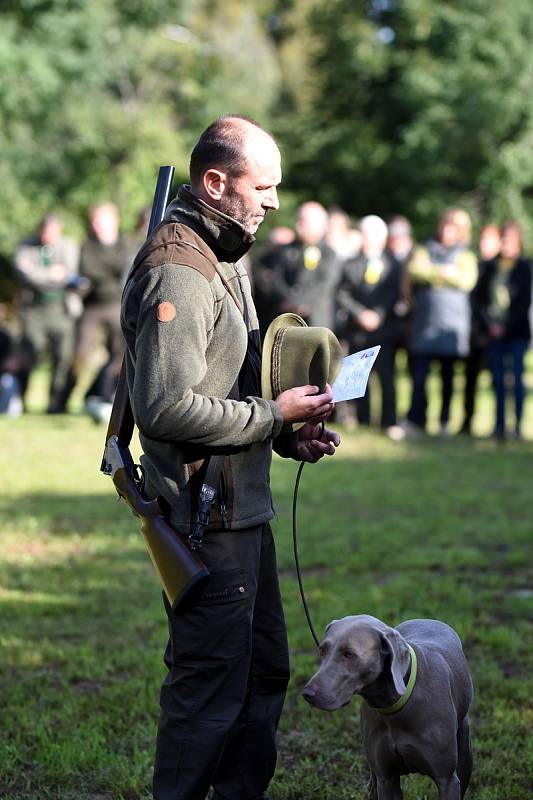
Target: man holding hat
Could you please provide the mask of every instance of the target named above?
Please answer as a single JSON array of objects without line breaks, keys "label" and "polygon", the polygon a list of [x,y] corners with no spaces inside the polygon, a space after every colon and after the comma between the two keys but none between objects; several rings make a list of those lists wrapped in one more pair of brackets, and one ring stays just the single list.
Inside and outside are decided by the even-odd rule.
[{"label": "man holding hat", "polygon": [[181,186],[165,217],[138,253],[123,296],[122,315],[130,396],[141,439],[147,492],[165,504],[171,524],[185,537],[190,534],[196,518],[199,490],[214,456],[223,455],[216,495],[200,555],[212,575],[206,590],[194,608],[176,616],[166,603],[170,637],[164,657],[169,672],[162,687],[154,781],[155,800],[202,800],[213,785],[213,800],[250,800],[263,797],[276,764],[275,736],[289,677],[288,648],[269,521],[274,515],[268,477],[273,446],[281,455],[311,462],[334,453],[340,437],[318,426],[333,410],[331,385],[339,368],[340,351],[331,331],[309,328],[295,315],[284,315],[268,333],[262,366],[258,324],[246,271],[237,262],[253,243],[255,232],[268,211],[278,209],[277,187],[281,179],[280,152],[270,135],[248,117],[228,116],[215,121],[202,135],[192,153],[190,167],[191,186]]}]

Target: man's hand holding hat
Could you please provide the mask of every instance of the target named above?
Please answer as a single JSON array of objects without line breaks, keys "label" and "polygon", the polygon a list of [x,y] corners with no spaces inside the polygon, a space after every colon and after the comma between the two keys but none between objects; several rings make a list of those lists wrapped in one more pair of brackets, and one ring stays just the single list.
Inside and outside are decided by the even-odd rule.
[{"label": "man's hand holding hat", "polygon": [[328,383],[325,391],[320,394],[318,386],[307,385],[286,390],[276,397],[275,401],[279,408],[286,423],[301,423],[312,419],[315,423],[326,419],[331,413],[333,409],[333,395],[331,387]]},{"label": "man's hand holding hat", "polygon": [[262,393],[265,398],[275,400],[281,411],[286,423],[293,423],[293,429],[297,430],[304,423],[311,420],[317,422],[328,417],[333,409],[333,395],[331,386],[340,369],[342,357],[341,346],[332,331],[323,327],[308,327],[301,317],[293,313],[285,313],[275,318],[266,332],[263,347],[262,372]]},{"label": "man's hand holding hat", "polygon": [[340,345],[334,334],[327,328],[308,327],[302,318],[292,312],[278,316],[271,324],[266,332],[263,350],[262,377],[262,391],[264,397],[275,400],[287,424],[291,424],[293,430],[298,432],[287,455],[302,461],[315,462],[325,455],[332,455],[340,442],[339,435],[322,427],[318,423],[328,418],[333,410],[333,394],[331,386],[340,369],[342,354]]}]

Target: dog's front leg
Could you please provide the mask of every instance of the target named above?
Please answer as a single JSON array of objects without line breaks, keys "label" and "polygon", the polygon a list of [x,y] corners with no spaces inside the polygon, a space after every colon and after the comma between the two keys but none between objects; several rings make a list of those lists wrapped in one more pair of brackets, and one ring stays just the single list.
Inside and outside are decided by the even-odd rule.
[{"label": "dog's front leg", "polygon": [[399,774],[386,778],[377,776],[377,794],[378,800],[403,800],[403,794],[401,789],[400,778]]},{"label": "dog's front leg", "polygon": [[455,771],[449,779],[444,779],[436,780],[439,792],[438,796],[440,800],[461,800],[461,786],[460,781]]}]

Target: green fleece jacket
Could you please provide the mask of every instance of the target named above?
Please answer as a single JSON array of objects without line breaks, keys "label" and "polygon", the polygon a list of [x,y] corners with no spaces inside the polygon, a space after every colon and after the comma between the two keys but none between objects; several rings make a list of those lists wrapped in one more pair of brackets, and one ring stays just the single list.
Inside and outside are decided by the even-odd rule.
[{"label": "green fleece jacket", "polygon": [[235,263],[255,241],[240,224],[203,203],[183,186],[161,222],[139,252],[123,296],[121,321],[125,338],[128,385],[134,417],[140,432],[148,494],[162,496],[170,506],[171,520],[180,532],[189,533],[195,518],[199,490],[205,474],[205,456],[215,449],[227,453],[217,499],[211,513],[210,529],[238,529],[260,524],[274,517],[269,481],[272,441],[282,430],[283,420],[276,403],[259,397],[227,399],[235,384],[246,353],[248,334],[243,316],[243,294],[246,298],[250,330],[259,328],[245,268]]}]

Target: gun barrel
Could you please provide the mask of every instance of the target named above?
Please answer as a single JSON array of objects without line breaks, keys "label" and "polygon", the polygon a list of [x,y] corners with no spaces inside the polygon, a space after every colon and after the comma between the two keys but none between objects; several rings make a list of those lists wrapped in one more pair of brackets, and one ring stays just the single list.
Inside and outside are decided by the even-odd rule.
[{"label": "gun barrel", "polygon": [[159,171],[150,220],[148,227],[148,236],[153,230],[163,219],[169,196],[174,173],[174,166],[161,166]]},{"label": "gun barrel", "polygon": [[[135,516],[140,518],[142,531],[149,554],[167,597],[174,611],[178,613],[183,611],[196,601],[205,588],[209,577],[209,572],[198,556],[190,550],[181,536],[166,520],[157,499],[148,499],[142,488],[142,481],[138,480],[129,447],[134,427],[134,421],[126,378],[126,364],[123,360],[112,412],[106,436],[106,445],[100,471],[111,476],[118,493],[126,502]],[[161,166],[159,172],[148,231],[148,235],[163,220],[174,172],[174,166]]]}]

